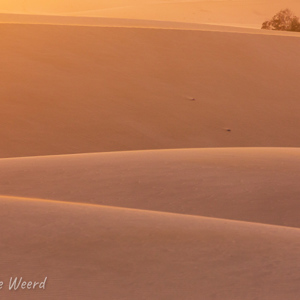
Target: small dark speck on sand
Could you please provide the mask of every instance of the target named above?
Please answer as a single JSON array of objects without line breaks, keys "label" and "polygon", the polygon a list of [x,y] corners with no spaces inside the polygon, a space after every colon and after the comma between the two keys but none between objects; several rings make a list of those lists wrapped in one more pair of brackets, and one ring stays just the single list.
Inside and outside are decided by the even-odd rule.
[{"label": "small dark speck on sand", "polygon": [[226,129],[227,132],[231,132],[231,129]]}]

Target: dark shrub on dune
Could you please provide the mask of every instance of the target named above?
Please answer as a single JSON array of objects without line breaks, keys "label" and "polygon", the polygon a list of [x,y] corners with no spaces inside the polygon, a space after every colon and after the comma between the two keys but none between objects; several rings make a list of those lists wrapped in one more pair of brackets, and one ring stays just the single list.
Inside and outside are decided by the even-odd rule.
[{"label": "dark shrub on dune", "polygon": [[282,10],[275,15],[272,19],[263,23],[262,28],[263,29],[271,30],[292,31],[300,32],[300,21],[298,17],[293,14],[291,10],[287,9],[283,10]]}]

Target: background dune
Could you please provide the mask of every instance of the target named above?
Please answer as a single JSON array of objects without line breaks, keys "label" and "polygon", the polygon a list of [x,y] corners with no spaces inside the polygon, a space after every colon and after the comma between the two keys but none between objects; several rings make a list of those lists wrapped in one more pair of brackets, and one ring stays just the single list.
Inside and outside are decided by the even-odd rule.
[{"label": "background dune", "polygon": [[72,2],[65,0],[60,1],[56,0],[42,2],[37,0],[12,0],[10,1],[6,0],[2,0],[0,8],[4,11],[24,13],[30,13],[34,12],[40,14],[46,13],[51,14],[58,14],[85,11],[96,10],[118,7],[122,7],[143,5],[147,4],[165,2],[171,2],[168,0],[104,0],[73,0]]},{"label": "background dune", "polygon": [[82,205],[26,200],[0,198],[1,228],[8,228],[1,233],[1,274],[31,278],[44,278],[45,274],[49,276],[47,291],[33,293],[29,291],[14,293],[4,290],[0,292],[7,299],[15,299],[16,295],[22,299],[94,299],[100,297],[105,300],[118,299],[199,299],[199,295],[206,299],[254,299],[258,297],[277,300],[286,298],[296,300],[299,294],[298,276],[299,272],[299,229],[270,226],[179,215]]},{"label": "background dune", "polygon": [[184,1],[162,1],[136,5],[109,8],[96,11],[94,10],[78,12],[78,13],[73,12],[72,15],[111,17],[115,17],[160,20],[176,21],[198,23],[210,23],[242,27],[259,28],[263,22],[268,19],[281,9],[290,8],[299,14],[300,12],[300,1],[292,0],[285,1],[281,0],[263,0],[259,1],[253,0],[247,0],[233,1],[229,0],[221,1],[208,0],[192,1],[182,0]]},{"label": "background dune", "polygon": [[279,10],[288,7],[296,11],[294,13],[300,13],[300,3],[296,0],[242,0],[236,1],[226,0],[222,1],[206,0],[196,0],[192,1],[188,0],[128,0],[124,1],[118,0],[111,1],[103,0],[98,1],[92,0],[89,1],[77,0],[71,2],[65,0],[61,1],[13,0],[15,1],[3,0],[0,5],[0,11],[14,13],[41,14],[95,16],[104,17],[157,20],[170,21],[176,21],[196,23],[213,23],[247,27],[252,27],[259,28],[264,21],[272,16]]},{"label": "background dune", "polygon": [[247,33],[265,35],[271,35],[292,36],[299,37],[299,33],[295,32],[263,30],[256,28],[218,24],[194,23],[188,22],[155,20],[145,19],[114,18],[110,17],[101,17],[75,16],[48,15],[5,13],[0,13],[0,23],[9,24],[19,24],[52,25],[66,25],[87,26],[108,27],[137,28],[160,29],[170,29],[193,30],[227,32]]}]

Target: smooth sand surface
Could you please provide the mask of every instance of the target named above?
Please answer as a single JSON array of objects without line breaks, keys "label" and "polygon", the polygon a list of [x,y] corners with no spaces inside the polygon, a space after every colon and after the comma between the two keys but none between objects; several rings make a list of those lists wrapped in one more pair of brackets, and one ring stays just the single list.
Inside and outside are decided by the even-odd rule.
[{"label": "smooth sand surface", "polygon": [[256,28],[248,28],[239,26],[231,26],[212,24],[205,24],[186,22],[154,20],[121,18],[101,17],[70,16],[46,15],[15,14],[5,13],[0,13],[0,23],[9,24],[30,24],[66,25],[72,25],[106,27],[125,27],[142,28],[173,29],[198,30],[211,31],[239,32],[261,34],[266,34],[292,36],[299,36],[299,34],[291,32],[263,31]]},{"label": "smooth sand surface", "polygon": [[95,26],[100,27],[144,28],[153,29],[171,29],[192,30],[211,31],[226,32],[247,33],[265,35],[271,35],[292,36],[299,37],[299,32],[294,32],[280,31],[262,30],[258,27],[246,27],[241,24],[231,25],[233,24],[216,24],[198,23],[178,21],[171,21],[147,19],[137,19],[105,17],[100,17],[94,16],[90,17],[84,16],[76,16],[46,15],[40,15],[8,13],[0,13],[0,23],[9,24],[14,24],[57,25]]},{"label": "smooth sand surface", "polygon": [[260,148],[239,149],[207,149],[140,151],[75,155],[6,159],[0,159],[0,195],[5,195],[36,198],[52,199],[73,202],[80,202],[146,210],[178,213],[288,226],[300,227],[299,212],[300,204],[299,200],[300,190],[299,182],[300,166],[300,150],[296,148],[284,148],[280,149]]},{"label": "smooth sand surface", "polygon": [[262,23],[280,10],[288,7],[295,11],[299,16],[300,10],[300,4],[298,0],[236,0],[238,1],[226,0],[217,1],[211,0],[183,0],[181,1],[152,1],[152,3],[144,3],[139,5],[123,6],[103,9],[69,13],[69,15],[95,16],[108,17],[121,17],[143,19],[163,20],[199,23],[221,24],[226,25],[253,28],[260,28]]},{"label": "smooth sand surface", "polygon": [[72,16],[76,15],[83,16],[88,16],[150,20],[175,21],[194,23],[204,23],[223,24],[237,26],[259,28],[264,21],[272,16],[278,11],[287,7],[293,9],[296,14],[300,14],[300,4],[298,0],[239,0],[235,1],[229,0],[218,1],[212,0],[130,0],[77,0],[69,1],[63,0],[59,1],[21,0],[2,0],[0,6],[0,12],[31,14],[66,15]]},{"label": "smooth sand surface", "polygon": [[28,156],[129,150],[213,147],[298,147],[300,143],[299,95],[300,87],[298,83],[299,65],[298,53],[299,37],[192,30],[185,30],[44,25],[0,24],[1,39],[0,58],[1,67],[0,78],[2,84],[0,89],[1,119],[5,126],[0,126],[0,157]]},{"label": "smooth sand surface", "polygon": [[8,292],[5,288],[1,293],[5,299],[80,299],[137,299],[199,299],[199,295],[204,299],[275,299],[298,299],[300,288],[298,283],[299,269],[300,233],[299,229],[221,220],[172,214],[95,206],[69,204],[56,202],[9,199],[1,196],[0,200],[1,228],[2,228],[0,249],[1,255],[1,274],[39,279],[48,274],[47,291],[22,291],[18,293]]},{"label": "smooth sand surface", "polygon": [[[0,282],[5,281],[0,293],[0,299],[43,299],[164,300],[298,300],[300,293],[300,223],[299,219],[300,177],[299,33],[276,32],[258,29],[262,22],[287,6],[300,16],[300,2],[295,0],[192,1],[182,0],[51,0],[2,0],[0,4],[0,121]],[[40,281],[48,277],[46,290],[8,291],[8,284],[11,277],[22,277],[27,281]]]}]

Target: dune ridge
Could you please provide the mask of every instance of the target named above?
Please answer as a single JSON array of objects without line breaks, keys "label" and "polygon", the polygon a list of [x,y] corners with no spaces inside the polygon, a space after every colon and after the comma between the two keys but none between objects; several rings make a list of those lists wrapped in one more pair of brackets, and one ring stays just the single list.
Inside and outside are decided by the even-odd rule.
[{"label": "dune ridge", "polygon": [[300,12],[300,6],[299,1],[293,0],[265,0],[257,1],[253,0],[239,1],[232,1],[228,0],[220,1],[207,0],[193,1],[188,0],[176,1],[159,1],[151,0],[135,1],[131,0],[121,1],[74,1],[70,2],[65,0],[57,1],[42,2],[33,0],[24,2],[25,1],[2,1],[0,5],[0,12],[45,15],[94,16],[99,17],[120,18],[148,20],[178,21],[192,23],[210,23],[248,27],[259,28],[265,20],[275,14],[278,10],[289,7],[295,10],[295,13]]},{"label": "dune ridge", "polygon": [[262,223],[238,220],[217,218],[213,217],[207,217],[199,215],[186,214],[170,212],[158,211],[140,209],[136,208],[132,208],[112,206],[104,205],[95,203],[79,202],[66,201],[56,200],[41,198],[33,198],[14,196],[0,195],[0,201],[2,200],[14,202],[24,202],[33,203],[38,205],[42,202],[50,205],[54,204],[66,206],[70,205],[70,207],[76,206],[83,207],[88,207],[96,209],[107,209],[112,211],[125,212],[134,212],[144,214],[144,213],[164,216],[169,218],[173,216],[176,218],[178,216],[183,216],[193,218],[199,218],[204,221],[212,221],[228,223],[232,223],[238,226],[241,224],[246,224],[250,226],[264,227],[271,228],[275,227],[278,228],[285,228],[297,230],[300,230],[300,227],[293,227],[281,225]]},{"label": "dune ridge", "polygon": [[272,1],[268,0],[258,1],[253,0],[243,1],[203,1],[183,1],[157,2],[150,3],[134,6],[115,7],[103,9],[69,13],[69,15],[94,16],[111,17],[122,17],[142,19],[177,21],[196,23],[218,24],[251,28],[260,28],[262,23],[281,9],[288,7],[299,13],[300,11],[300,6],[298,1],[294,0],[282,1],[284,0]]},{"label": "dune ridge", "polygon": [[298,215],[300,190],[298,185],[298,181],[300,153],[298,148],[290,148],[272,149],[268,148],[224,149],[199,149],[138,151],[55,156],[0,159],[0,194],[15,196],[39,198],[76,202],[80,202],[84,199],[88,203],[120,207],[212,217],[270,224],[294,227],[300,227]]},{"label": "dune ridge", "polygon": [[223,24],[217,25],[219,24],[194,23],[188,22],[156,20],[119,18],[103,17],[68,16],[50,15],[36,15],[22,14],[0,13],[0,23],[9,24],[24,24],[47,25],[57,25],[62,26],[62,25],[107,27],[136,28],[161,29],[186,30],[216,31],[219,32],[233,32],[253,34],[269,35],[292,36],[299,37],[299,33],[294,32],[263,30],[256,28],[249,28],[236,25],[237,26]]}]

